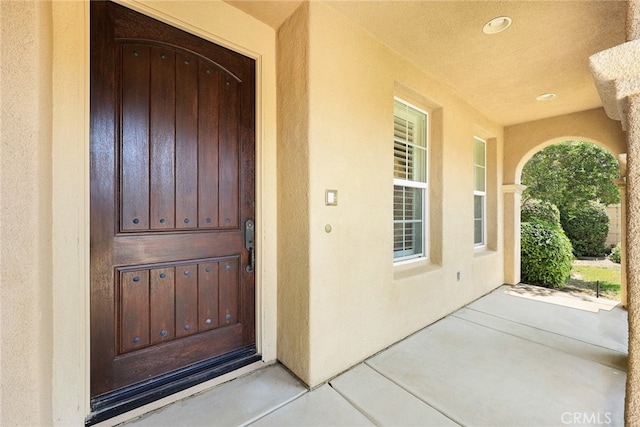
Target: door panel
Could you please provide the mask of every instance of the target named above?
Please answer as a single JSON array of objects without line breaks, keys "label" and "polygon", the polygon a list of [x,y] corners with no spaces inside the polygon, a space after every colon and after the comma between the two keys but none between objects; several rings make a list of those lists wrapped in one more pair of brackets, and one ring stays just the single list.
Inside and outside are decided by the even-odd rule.
[{"label": "door panel", "polygon": [[168,49],[152,47],[150,51],[151,62],[149,73],[150,100],[149,128],[151,146],[149,151],[150,171],[150,229],[176,229],[174,215],[176,210],[175,199],[175,128],[175,92],[180,83],[176,78],[176,68],[180,68],[176,62],[175,53]]},{"label": "door panel", "polygon": [[122,112],[120,117],[122,129],[122,151],[119,158],[121,167],[121,204],[122,214],[120,226],[123,231],[132,231],[147,230],[149,226],[149,184],[150,174],[149,165],[150,137],[149,133],[150,99],[149,75],[150,57],[149,48],[134,45],[129,48],[125,48],[122,57]]},{"label": "door panel", "polygon": [[218,317],[219,309],[218,305],[219,285],[219,264],[211,262],[209,263],[201,263],[198,267],[198,272],[199,276],[198,281],[198,296],[199,328],[204,331],[217,328],[219,324]]},{"label": "door panel", "polygon": [[149,282],[148,271],[127,271],[120,274],[120,302],[119,306],[120,310],[120,353],[123,353],[148,346],[149,344]]},{"label": "door panel", "polygon": [[[176,94],[175,127],[176,142],[175,146],[176,172],[176,207],[175,214],[176,218],[199,218],[198,209],[198,170],[189,166],[198,162],[198,133],[199,104],[204,102],[202,94],[205,88],[200,88],[200,94],[198,83],[200,68],[191,64],[192,59],[183,54],[179,54],[176,62],[191,66],[176,67]],[[189,229],[204,225],[194,221],[189,221],[186,225],[183,220],[183,227]],[[210,132],[199,133],[204,136],[210,134]]]},{"label": "door panel", "polygon": [[255,279],[252,271],[245,269],[250,257],[244,246],[244,223],[254,217],[254,121],[255,61],[112,3],[91,1],[91,395],[95,397],[217,357],[255,343]]},{"label": "door panel", "polygon": [[150,270],[150,287],[149,310],[149,318],[150,325],[149,329],[150,341],[152,345],[172,340],[175,336],[175,267],[164,267]]}]

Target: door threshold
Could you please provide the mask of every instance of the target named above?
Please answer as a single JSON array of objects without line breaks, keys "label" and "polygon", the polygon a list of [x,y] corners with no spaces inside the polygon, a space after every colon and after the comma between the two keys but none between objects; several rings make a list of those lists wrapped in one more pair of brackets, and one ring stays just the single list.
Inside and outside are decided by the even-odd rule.
[{"label": "door threshold", "polygon": [[262,359],[261,355],[257,353],[256,347],[252,345],[225,354],[136,384],[103,394],[91,399],[91,412],[85,422],[85,426],[91,426],[184,390],[249,365]]}]

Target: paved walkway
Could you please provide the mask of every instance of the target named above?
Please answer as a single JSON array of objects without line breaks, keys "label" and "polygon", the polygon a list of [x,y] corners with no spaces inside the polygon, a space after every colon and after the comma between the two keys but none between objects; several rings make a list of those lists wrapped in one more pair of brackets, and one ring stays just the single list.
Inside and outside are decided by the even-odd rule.
[{"label": "paved walkway", "polygon": [[527,286],[512,287],[504,286],[367,360],[320,387],[310,392],[280,365],[271,366],[169,406],[128,424],[129,427],[228,426],[502,426],[623,425],[627,346],[627,312],[603,300]]}]

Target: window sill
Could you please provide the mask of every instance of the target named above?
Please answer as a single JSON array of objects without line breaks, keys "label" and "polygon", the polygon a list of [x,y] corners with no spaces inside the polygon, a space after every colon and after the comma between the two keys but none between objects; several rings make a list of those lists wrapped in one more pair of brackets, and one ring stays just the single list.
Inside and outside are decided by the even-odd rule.
[{"label": "window sill", "polygon": [[393,268],[394,280],[403,279],[427,273],[440,269],[442,265],[431,263],[428,258],[417,258],[412,260],[401,261],[394,264]]},{"label": "window sill", "polygon": [[419,256],[421,257],[416,257],[398,261],[394,261],[394,267],[400,267],[406,265],[410,265],[419,263],[423,263],[427,262],[428,264],[428,258],[427,258],[423,256]]},{"label": "window sill", "polygon": [[498,251],[490,249],[486,246],[482,246],[480,247],[476,247],[474,250],[474,257],[477,258],[494,255],[498,253],[496,252]]}]

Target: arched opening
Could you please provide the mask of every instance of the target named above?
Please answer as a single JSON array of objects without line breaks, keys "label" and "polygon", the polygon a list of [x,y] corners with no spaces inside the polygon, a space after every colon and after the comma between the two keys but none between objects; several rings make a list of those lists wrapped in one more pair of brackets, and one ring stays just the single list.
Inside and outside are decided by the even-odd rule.
[{"label": "arched opening", "polygon": [[570,141],[581,141],[588,142],[603,148],[609,152],[615,157],[617,158],[617,154],[611,147],[611,146],[594,139],[588,137],[567,135],[549,139],[543,142],[533,146],[523,155],[517,163],[515,169],[515,184],[522,184],[521,180],[522,178],[522,171],[526,163],[528,163],[535,154],[552,145]]},{"label": "arched opening", "polygon": [[[503,200],[504,224],[503,242],[504,246],[504,280],[506,284],[517,284],[520,280],[520,205],[522,192],[524,188],[521,184],[521,174],[523,166],[535,153],[548,146],[561,141],[572,140],[581,140],[594,143],[607,149],[617,158],[627,151],[626,136],[619,124],[608,117],[602,108],[594,109],[506,127],[504,134]],[[624,181],[620,181],[622,206],[625,205]],[[624,244],[626,229],[621,230]],[[622,214],[624,219],[624,208]]]},{"label": "arched opening", "polygon": [[[621,301],[621,229],[620,188],[616,183],[620,174],[619,162],[608,146],[592,139],[571,137],[557,137],[544,142],[530,149],[519,161],[516,168],[516,182],[522,185],[521,210],[522,282],[530,284],[540,284],[546,287],[557,287],[581,296]],[[540,226],[555,237],[540,244]],[[544,228],[539,220],[553,225]],[[539,259],[546,259],[543,269]],[[570,255],[572,251],[576,258],[573,262]],[[615,246],[614,257],[609,256]]]}]

